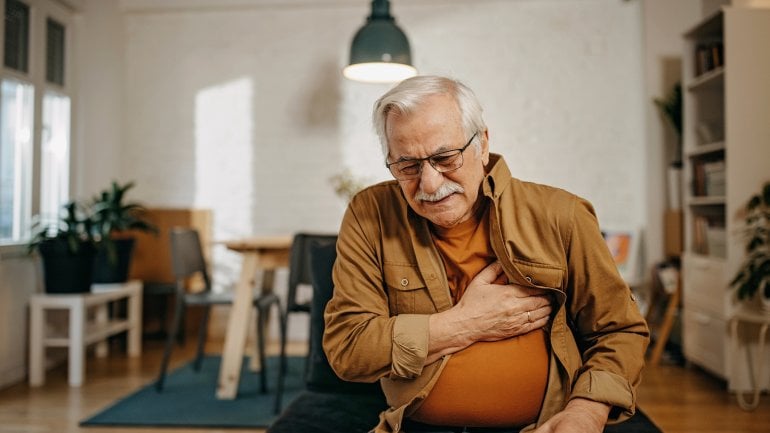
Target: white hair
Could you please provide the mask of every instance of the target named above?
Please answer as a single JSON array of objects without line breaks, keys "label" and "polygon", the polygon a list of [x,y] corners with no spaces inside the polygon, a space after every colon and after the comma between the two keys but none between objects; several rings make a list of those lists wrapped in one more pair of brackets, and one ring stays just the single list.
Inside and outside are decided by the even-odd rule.
[{"label": "white hair", "polygon": [[441,94],[449,95],[456,101],[461,115],[463,132],[469,137],[475,133],[479,133],[474,140],[474,148],[480,153],[481,133],[487,129],[482,116],[482,108],[476,96],[472,90],[458,80],[439,76],[416,76],[402,81],[382,96],[375,102],[373,112],[373,125],[382,145],[383,154],[387,158],[389,151],[386,127],[387,116],[391,111],[403,115],[408,115],[416,110],[428,97]]}]

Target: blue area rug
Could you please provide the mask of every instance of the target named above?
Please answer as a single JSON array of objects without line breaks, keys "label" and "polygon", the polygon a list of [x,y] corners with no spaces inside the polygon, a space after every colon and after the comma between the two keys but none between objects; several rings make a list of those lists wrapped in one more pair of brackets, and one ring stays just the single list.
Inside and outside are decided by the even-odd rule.
[{"label": "blue area rug", "polygon": [[[134,426],[157,427],[188,427],[263,428],[269,426],[277,417],[273,412],[278,372],[278,357],[271,357],[267,359],[268,392],[262,395],[259,390],[260,380],[259,374],[247,370],[248,360],[244,360],[237,396],[235,400],[218,400],[215,396],[220,362],[220,356],[205,357],[200,372],[194,372],[192,362],[170,373],[167,377],[163,392],[157,392],[152,383],[120,400],[93,416],[80,422],[80,426]],[[288,406],[304,387],[302,376],[304,369],[304,357],[290,357],[282,407]]]}]

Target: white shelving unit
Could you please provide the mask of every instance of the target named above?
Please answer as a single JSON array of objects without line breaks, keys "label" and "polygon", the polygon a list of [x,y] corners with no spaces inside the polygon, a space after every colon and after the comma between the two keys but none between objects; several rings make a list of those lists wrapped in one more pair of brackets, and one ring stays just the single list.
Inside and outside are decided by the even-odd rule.
[{"label": "white shelving unit", "polygon": [[[46,347],[62,347],[68,349],[68,382],[70,386],[81,386],[85,376],[86,347],[96,343],[96,355],[100,357],[108,356],[107,337],[127,331],[128,337],[128,352],[130,356],[141,356],[142,281],[132,280],[124,283],[92,285],[90,292],[84,293],[58,294],[41,293],[33,295],[30,300],[29,380],[30,386],[42,386],[45,382]],[[48,323],[47,313],[53,310],[67,310],[67,326],[59,328]],[[127,299],[127,314],[121,318],[109,318],[108,309],[109,304]]]},{"label": "white shelving unit", "polygon": [[[740,213],[749,197],[759,189],[764,181],[770,180],[770,9],[725,7],[698,23],[684,35],[684,170],[683,183],[684,211],[684,250],[682,263],[683,303],[683,348],[686,359],[727,380],[731,389],[744,390],[752,388],[744,354],[732,352],[728,323],[735,307],[728,285],[744,257],[743,240],[734,235],[742,220]],[[770,378],[763,378],[765,389],[770,385]]]}]

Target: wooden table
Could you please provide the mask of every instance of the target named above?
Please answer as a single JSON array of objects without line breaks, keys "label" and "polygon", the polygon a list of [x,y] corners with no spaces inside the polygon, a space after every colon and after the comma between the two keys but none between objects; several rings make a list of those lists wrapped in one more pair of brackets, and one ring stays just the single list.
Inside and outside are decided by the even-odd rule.
[{"label": "wooden table", "polygon": [[223,242],[226,247],[241,254],[243,258],[240,276],[235,289],[233,304],[231,308],[225,337],[217,391],[217,399],[232,399],[236,397],[248,331],[251,321],[252,303],[256,274],[259,269],[263,270],[261,293],[268,293],[273,290],[274,270],[278,268],[288,267],[292,236],[273,236],[271,237],[255,237]]},{"label": "wooden table", "polygon": [[[142,283],[136,279],[125,283],[109,284],[93,284],[90,292],[66,294],[42,293],[31,296],[30,303],[29,382],[31,386],[42,386],[45,381],[45,347],[68,347],[68,384],[73,387],[81,387],[85,374],[86,347],[96,343],[96,355],[101,358],[108,354],[107,337],[123,332],[128,332],[128,354],[133,357],[141,355],[141,333]],[[68,310],[68,321],[66,329],[57,329],[52,326],[47,326],[46,313],[50,310]],[[128,299],[128,308],[126,318],[109,318],[108,305],[123,299]],[[94,320],[89,320],[88,309],[95,310]]]}]

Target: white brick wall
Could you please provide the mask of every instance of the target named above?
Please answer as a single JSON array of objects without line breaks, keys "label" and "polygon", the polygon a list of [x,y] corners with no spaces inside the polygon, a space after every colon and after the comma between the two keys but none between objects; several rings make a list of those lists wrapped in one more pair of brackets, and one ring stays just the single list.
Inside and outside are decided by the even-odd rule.
[{"label": "white brick wall", "polygon": [[[376,180],[387,178],[379,146],[369,124],[372,102],[390,86],[346,82],[340,74],[353,33],[364,22],[367,6],[321,1],[318,6],[203,9],[131,13],[126,16],[126,104],[121,176],[137,181],[136,196],[151,204],[212,207],[215,239],[252,234],[289,233],[301,230],[336,231],[345,203],[334,195],[328,178],[347,167],[355,173]],[[644,226],[644,113],[640,7],[632,3],[596,0],[557,1],[395,2],[392,11],[409,36],[419,72],[456,75],[475,89],[484,105],[490,131],[492,150],[506,155],[517,177],[561,186],[592,200],[603,222],[612,225]],[[217,260],[238,260],[220,253]]]},{"label": "white brick wall", "polygon": [[[87,198],[113,178],[138,182],[131,197],[153,206],[210,206],[215,212],[214,238],[311,230],[336,231],[345,202],[335,196],[327,179],[345,167],[374,181],[388,177],[369,121],[372,102],[390,86],[350,83],[341,77],[351,38],[368,13],[368,0],[295,0],[284,6],[274,1],[84,0],[76,73],[80,79],[80,105],[76,107],[74,193]],[[657,215],[644,211],[654,194],[645,194],[648,165],[661,163],[645,155],[645,109],[651,101],[645,95],[640,2],[613,0],[392,0],[392,11],[410,39],[416,65],[421,72],[455,75],[475,89],[484,104],[493,150],[506,156],[516,176],[563,187],[592,199],[604,225],[645,225]],[[37,285],[33,272],[16,273],[19,266],[0,261],[0,300],[13,299],[14,311],[26,311],[24,296]],[[220,283],[231,280],[239,258],[217,247],[215,256]],[[0,336],[0,353],[23,353],[23,342]],[[21,357],[6,365],[23,372]],[[0,384],[9,376],[0,364]],[[653,16],[650,31],[660,31]]]}]

